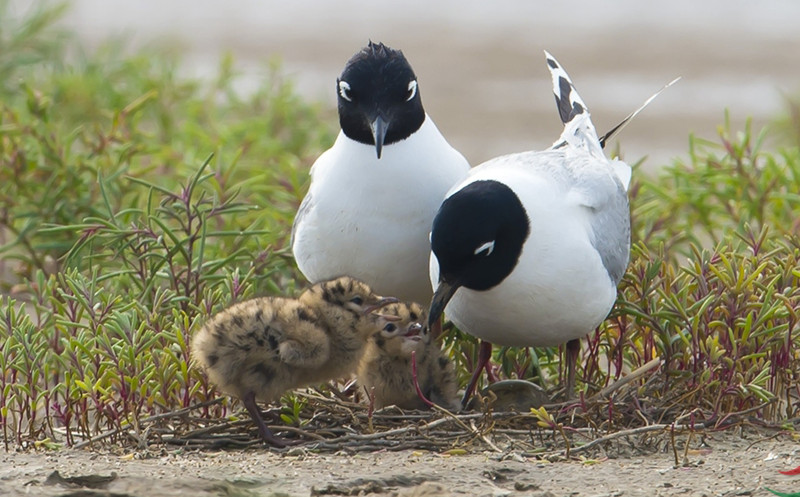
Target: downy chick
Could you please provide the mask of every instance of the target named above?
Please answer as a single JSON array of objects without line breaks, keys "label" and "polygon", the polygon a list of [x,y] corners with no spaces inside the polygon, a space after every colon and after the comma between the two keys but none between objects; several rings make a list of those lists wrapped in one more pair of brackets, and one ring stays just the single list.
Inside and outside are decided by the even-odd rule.
[{"label": "downy chick", "polygon": [[259,429],[259,434],[267,443],[284,447],[287,442],[271,433],[259,414],[255,401],[274,402],[287,390],[328,381],[354,372],[363,354],[367,338],[386,324],[389,318],[371,312],[397,299],[376,296],[365,283],[348,277],[342,277],[310,286],[296,299],[277,297],[257,298],[236,304],[212,317],[195,336],[192,343],[192,353],[195,360],[206,372],[211,382],[221,391],[241,399]]},{"label": "downy chick", "polygon": [[428,331],[423,328],[427,312],[417,303],[398,303],[386,306],[380,313],[384,316],[398,316],[400,321],[386,323],[380,330],[372,335],[358,369],[358,382],[374,395],[374,403],[376,408],[395,405],[403,409],[427,409],[426,405],[419,397],[415,388],[412,373],[411,356],[414,351],[417,368],[417,379],[420,389],[429,400],[450,410],[458,410],[457,387],[454,367]]}]

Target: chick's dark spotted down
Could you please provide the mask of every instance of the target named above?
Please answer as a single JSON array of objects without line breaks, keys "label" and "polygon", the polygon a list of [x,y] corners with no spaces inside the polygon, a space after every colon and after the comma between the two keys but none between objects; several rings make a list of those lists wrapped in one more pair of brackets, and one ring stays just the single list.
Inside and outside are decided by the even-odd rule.
[{"label": "chick's dark spotted down", "polygon": [[372,335],[358,369],[358,381],[372,397],[376,408],[394,405],[404,409],[426,409],[426,405],[419,397],[413,381],[411,357],[414,352],[417,369],[417,379],[420,389],[425,397],[435,403],[450,410],[457,410],[459,405],[457,397],[457,385],[454,366],[441,349],[438,344],[424,328],[426,312],[420,305],[413,303],[399,303],[389,305],[382,310],[381,314],[399,317],[399,321],[386,323],[383,328]]},{"label": "chick's dark spotted down", "polygon": [[255,401],[276,402],[284,392],[291,389],[324,382],[353,373],[363,353],[367,338],[392,319],[372,312],[397,299],[379,297],[364,283],[346,276],[311,286],[296,299],[277,297],[257,298],[236,304],[212,317],[195,336],[192,343],[192,356],[220,391],[241,399],[258,426],[261,437],[272,445],[283,446],[286,442],[272,434],[259,415]]}]

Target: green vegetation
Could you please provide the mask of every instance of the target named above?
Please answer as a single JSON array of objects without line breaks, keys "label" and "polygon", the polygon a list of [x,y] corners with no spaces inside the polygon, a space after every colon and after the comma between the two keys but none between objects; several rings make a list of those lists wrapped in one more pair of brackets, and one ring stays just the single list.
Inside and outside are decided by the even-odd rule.
[{"label": "green vegetation", "polygon": [[38,11],[15,24],[6,14],[7,4],[0,2],[0,62],[7,86],[0,88],[0,263],[3,273],[0,336],[0,360],[2,364],[0,417],[6,442],[39,438],[56,426],[67,427],[66,438],[71,444],[73,429],[85,434],[133,422],[141,415],[187,405],[209,394],[209,386],[188,363],[187,341],[199,322],[228,303],[256,294],[292,292],[297,276],[287,245],[293,214],[302,198],[309,165],[332,138],[334,129],[321,123],[318,109],[299,100],[273,63],[261,87],[245,98],[234,91],[235,75],[231,58],[223,59],[216,80],[206,83],[178,78],[176,61],[149,52],[121,57],[118,48],[107,47],[67,65],[61,64],[64,36],[46,28],[61,9]]},{"label": "green vegetation", "polygon": [[[62,8],[35,11],[22,20],[10,18],[6,1],[0,0],[0,383],[0,423],[6,445],[51,437],[71,444],[98,432],[126,427],[139,430],[141,418],[202,402],[217,395],[189,361],[188,339],[208,316],[233,302],[257,294],[292,294],[303,284],[287,248],[291,222],[305,188],[309,164],[333,138],[334,121],[298,98],[273,63],[259,90],[244,97],[233,90],[236,77],[232,59],[222,60],[216,80],[203,82],[177,76],[178,61],[151,52],[122,56],[118,46],[83,55],[74,41],[51,26]],[[775,153],[762,150],[763,136],[722,127],[718,141],[693,139],[689,154],[649,180],[637,173],[631,189],[634,249],[616,308],[605,324],[584,343],[580,378],[588,396],[657,356],[666,361],[660,372],[641,377],[631,406],[603,412],[609,423],[628,424],[642,417],[668,422],[686,414],[706,420],[760,406],[753,414],[774,422],[796,416],[799,384],[800,242],[797,236],[800,188],[797,105],[782,128],[785,142]],[[500,377],[530,378],[552,388],[561,369],[558,350],[496,349]],[[464,381],[477,352],[474,340],[453,330],[444,339]],[[314,403],[289,396],[281,418],[298,426]],[[228,406],[217,404],[203,411],[204,416],[226,416]],[[64,64],[66,48],[79,54]]]}]

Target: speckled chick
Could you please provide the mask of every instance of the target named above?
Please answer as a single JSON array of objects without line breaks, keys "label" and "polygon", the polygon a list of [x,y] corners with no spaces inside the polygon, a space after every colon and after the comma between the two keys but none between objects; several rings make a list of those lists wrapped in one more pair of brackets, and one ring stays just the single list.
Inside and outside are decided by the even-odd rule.
[{"label": "speckled chick", "polygon": [[419,397],[415,388],[412,374],[411,355],[414,351],[417,368],[417,378],[420,389],[429,400],[450,410],[457,410],[460,406],[457,396],[457,385],[454,366],[423,327],[426,317],[426,311],[417,303],[398,303],[386,306],[380,313],[384,316],[388,315],[399,316],[399,321],[386,323],[381,330],[372,335],[358,369],[358,383],[374,395],[374,403],[376,408],[395,405],[403,409],[427,409],[426,405]]},{"label": "speckled chick", "polygon": [[362,357],[368,337],[386,325],[391,316],[384,317],[372,311],[398,300],[375,295],[365,283],[348,277],[343,277],[312,285],[296,299],[277,297],[256,298],[236,304],[213,316],[195,336],[192,343],[192,354],[197,364],[204,369],[212,383],[221,391],[241,399],[258,427],[261,437],[272,445],[285,446],[288,442],[272,434],[260,416],[255,401],[274,402],[288,390],[327,381],[353,373]]}]

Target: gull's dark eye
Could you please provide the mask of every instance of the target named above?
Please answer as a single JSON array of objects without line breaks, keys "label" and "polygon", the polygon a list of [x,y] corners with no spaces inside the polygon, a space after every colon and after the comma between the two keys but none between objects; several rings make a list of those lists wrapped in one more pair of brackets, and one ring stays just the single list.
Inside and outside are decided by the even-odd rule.
[{"label": "gull's dark eye", "polygon": [[417,81],[415,80],[411,80],[408,85],[408,91],[406,101],[409,101],[413,99],[417,92]]},{"label": "gull's dark eye", "polygon": [[356,296],[350,299],[350,301],[356,305],[360,306],[364,303],[363,298],[359,296]]},{"label": "gull's dark eye", "polygon": [[352,102],[352,97],[350,93],[350,85],[345,81],[340,81],[338,87],[339,85],[339,92],[342,98],[348,102]]},{"label": "gull's dark eye", "polygon": [[392,332],[396,331],[397,327],[394,323],[387,323],[383,329],[383,330],[388,332]]}]

